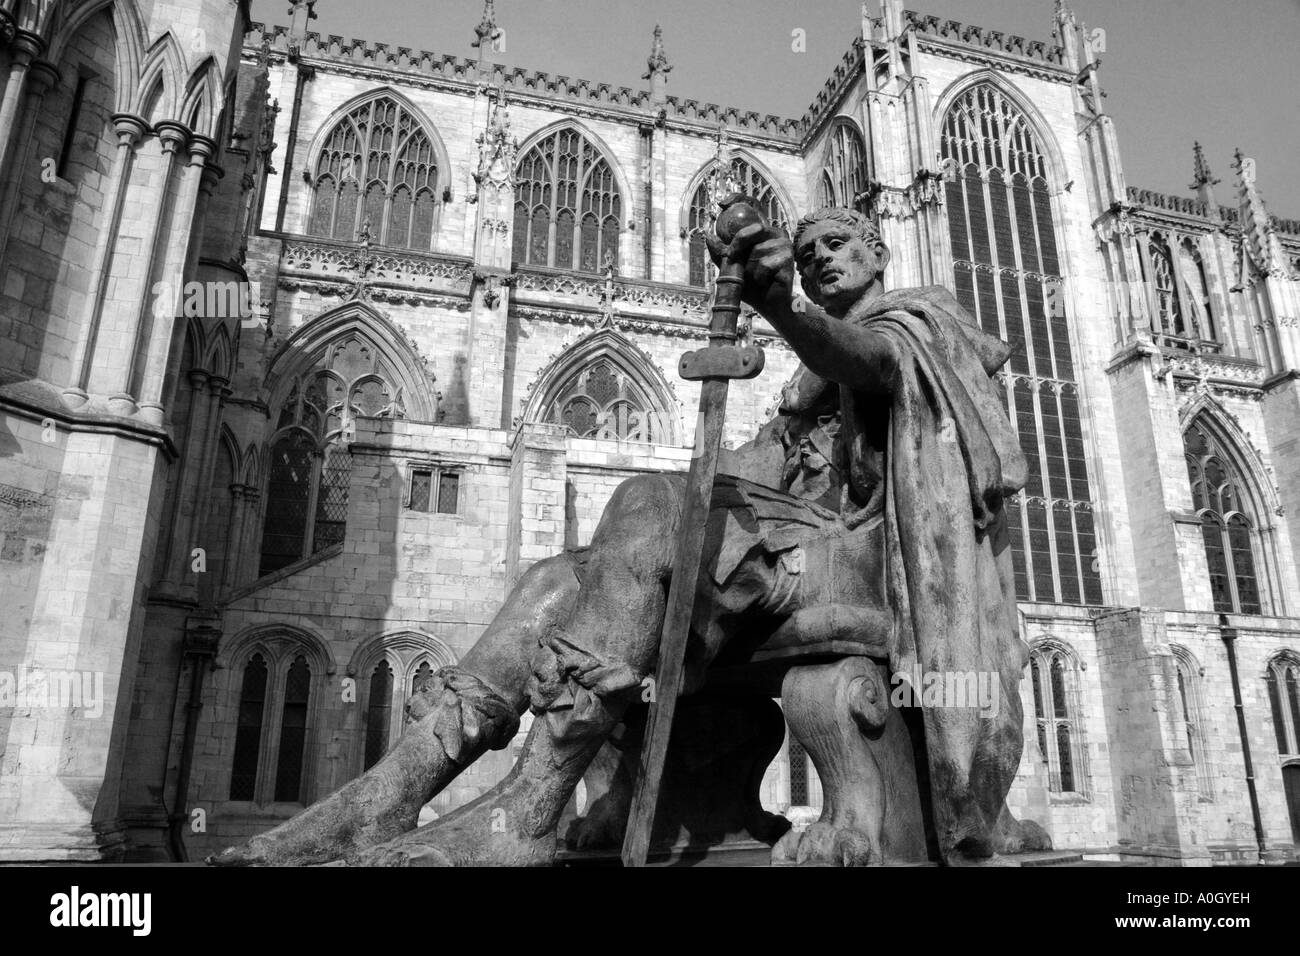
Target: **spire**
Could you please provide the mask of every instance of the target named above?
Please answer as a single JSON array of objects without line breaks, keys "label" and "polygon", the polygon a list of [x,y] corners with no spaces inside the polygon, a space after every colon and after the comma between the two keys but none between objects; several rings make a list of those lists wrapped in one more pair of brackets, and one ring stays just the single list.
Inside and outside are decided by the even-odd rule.
[{"label": "spire", "polygon": [[[1221,180],[1213,176],[1206,159],[1202,145],[1197,140],[1194,144],[1194,179],[1190,187],[1197,190],[1203,186],[1210,186],[1218,184]],[[1237,155],[1241,156],[1239,150]]]},{"label": "spire", "polygon": [[1221,181],[1213,175],[1208,165],[1202,145],[1198,141],[1194,143],[1194,169],[1193,180],[1189,187],[1196,192],[1199,200],[1207,204],[1209,214],[1214,218],[1218,218],[1218,209],[1212,187]]},{"label": "spire", "polygon": [[472,41],[471,45],[479,49],[480,59],[485,60],[490,59],[490,53],[497,52],[501,49],[500,44],[504,32],[497,24],[494,0],[485,0],[483,15],[481,22],[475,29],[476,38]]},{"label": "spire", "polygon": [[1240,223],[1243,235],[1243,248],[1257,274],[1282,277],[1286,275],[1285,257],[1270,216],[1256,185],[1256,166],[1254,158],[1244,157],[1239,148],[1235,151],[1235,161],[1232,168],[1238,171]]},{"label": "spire", "polygon": [[648,71],[642,78],[650,81],[650,91],[652,100],[662,103],[666,96],[667,73],[674,69],[668,60],[664,47],[661,26],[656,23],[651,52],[647,60]]}]

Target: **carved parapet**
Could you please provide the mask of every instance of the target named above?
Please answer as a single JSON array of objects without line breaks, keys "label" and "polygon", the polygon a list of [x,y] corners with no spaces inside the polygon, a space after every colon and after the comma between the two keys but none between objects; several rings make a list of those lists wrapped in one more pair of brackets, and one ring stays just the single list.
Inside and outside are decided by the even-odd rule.
[{"label": "carved parapet", "polygon": [[865,62],[865,45],[860,37],[855,39],[849,49],[841,58],[831,75],[799,122],[800,130],[806,142],[812,133],[821,126],[823,121],[833,115],[834,110],[845,90],[857,76]]},{"label": "carved parapet", "polygon": [[1127,198],[1132,205],[1164,210],[1203,219],[1210,219],[1210,210],[1207,203],[1198,199],[1169,195],[1150,190],[1128,187]]},{"label": "carved parapet", "polygon": [[[468,260],[408,251],[373,250],[369,252],[369,284],[376,298],[392,298],[381,294],[378,287],[388,287],[392,292],[469,294],[473,272]],[[294,239],[285,243],[281,258],[281,282],[353,283],[360,262],[356,245],[325,240]]]}]

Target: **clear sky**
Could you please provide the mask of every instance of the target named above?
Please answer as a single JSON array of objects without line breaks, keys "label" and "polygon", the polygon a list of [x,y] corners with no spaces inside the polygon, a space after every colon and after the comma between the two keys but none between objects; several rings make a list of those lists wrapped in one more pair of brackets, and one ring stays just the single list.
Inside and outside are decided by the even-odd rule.
[{"label": "clear sky", "polygon": [[[1077,16],[1091,27],[1105,28],[1107,47],[1101,72],[1108,110],[1116,121],[1128,184],[1183,195],[1192,176],[1192,140],[1200,139],[1220,184],[1215,192],[1220,203],[1236,205],[1235,176],[1230,166],[1236,146],[1257,160],[1259,187],[1273,214],[1300,218],[1300,0],[1069,0]],[[679,96],[793,117],[801,116],[859,30],[861,0],[497,0],[498,22],[507,30],[504,63],[640,89],[654,24],[661,22],[670,63],[669,91]],[[483,9],[483,0],[317,0],[315,31],[468,57],[477,55],[469,44]],[[910,0],[911,9],[1035,39],[1050,40],[1053,0]],[[252,0],[253,18],[271,24],[287,24],[286,0]],[[791,30],[806,30],[806,53],[792,53]],[[872,15],[878,14],[880,0],[868,0]]]}]

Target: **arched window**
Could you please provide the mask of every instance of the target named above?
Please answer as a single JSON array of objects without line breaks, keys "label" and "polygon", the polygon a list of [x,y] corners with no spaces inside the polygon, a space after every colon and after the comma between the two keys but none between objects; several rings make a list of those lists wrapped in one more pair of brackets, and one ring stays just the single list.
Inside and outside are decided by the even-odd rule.
[{"label": "arched window", "polygon": [[741,157],[734,157],[726,170],[716,169],[702,181],[695,191],[688,210],[689,268],[689,284],[699,287],[707,287],[715,270],[710,261],[703,236],[713,225],[718,213],[718,201],[735,192],[741,192],[756,200],[767,221],[789,231],[790,227],[789,217],[780,202],[774,185],[750,163]]},{"label": "arched window", "polygon": [[352,773],[360,774],[380,761],[401,735],[408,720],[406,706],[409,699],[435,676],[438,670],[453,663],[455,659],[450,649],[439,639],[420,631],[398,630],[375,635],[358,644],[345,672],[354,680],[358,695],[356,703],[362,713],[349,755]]},{"label": "arched window", "polygon": [[1076,671],[1073,662],[1063,649],[1048,645],[1031,652],[1030,663],[1038,748],[1049,770],[1049,787],[1053,792],[1084,792],[1084,751],[1075,704],[1074,682]]},{"label": "arched window", "polygon": [[261,557],[260,574],[267,574],[343,540],[346,520],[351,465],[350,442],[356,416],[404,417],[401,392],[390,387],[391,373],[379,360],[372,345],[354,333],[333,341],[318,364],[292,380],[290,390],[280,407],[277,428],[270,447],[270,470]]},{"label": "arched window", "polygon": [[1158,326],[1157,332],[1182,338],[1187,337],[1187,329],[1177,288],[1174,266],[1168,243],[1160,233],[1152,233],[1147,244],[1152,273],[1150,279],[1155,297]]},{"label": "arched window", "polygon": [[413,675],[411,681],[410,693],[413,695],[418,692],[432,679],[435,669],[428,660],[420,662]]},{"label": "arched window", "polygon": [[531,148],[518,163],[515,192],[514,255],[516,262],[591,273],[601,271],[607,259],[617,265],[622,201],[612,168],[599,150],[576,129],[564,128],[551,133]]},{"label": "arched window", "polygon": [[1242,480],[1204,422],[1197,418],[1184,432],[1185,451],[1194,508],[1200,519],[1215,611],[1254,614],[1263,613],[1255,559],[1256,535],[1251,506]]},{"label": "arched window", "polygon": [[1206,726],[1202,710],[1200,686],[1200,669],[1189,653],[1180,648],[1174,648],[1176,672],[1176,713],[1183,737],[1186,741],[1189,753],[1196,768],[1198,793],[1203,800],[1213,798],[1213,778],[1209,767],[1205,736]]},{"label": "arched window", "polygon": [[275,789],[275,800],[279,802],[301,802],[311,672],[305,656],[299,654],[292,662],[285,677],[285,690],[282,714]]},{"label": "arched window", "polygon": [[1178,253],[1181,279],[1186,292],[1185,303],[1189,321],[1189,336],[1201,340],[1213,341],[1217,339],[1208,281],[1203,258],[1193,237],[1185,237],[1179,245]]},{"label": "arched window", "polygon": [[229,794],[229,800],[249,801],[255,798],[266,697],[267,665],[264,656],[256,653],[245,666],[237,716],[235,746]]},{"label": "arched window", "polygon": [[1026,488],[1006,503],[1018,598],[1023,600],[1098,605],[1102,600],[1090,487],[1080,419],[1079,395],[1061,289],[1062,267],[1051,204],[1047,153],[1021,110],[995,86],[984,82],[958,96],[942,123],[942,156],[953,161],[960,174],[945,186],[957,299],[977,318],[981,327],[1016,347],[1003,374],[1006,408],[1030,465]]},{"label": "arched window", "polygon": [[432,139],[418,119],[406,108],[390,97],[375,97],[352,110],[335,124],[317,155],[313,182],[315,192],[309,227],[310,234],[351,241],[356,240],[363,224],[368,223],[372,241],[383,245],[427,251],[431,249],[437,214],[438,169]]},{"label": "arched window", "polygon": [[868,215],[866,150],[862,137],[850,123],[842,121],[833,126],[826,155],[819,198],[821,206],[837,206],[854,208]]},{"label": "arched window", "polygon": [[381,660],[372,673],[369,688],[366,716],[366,734],[364,766],[367,770],[375,764],[387,750],[391,722],[393,679],[392,667],[387,660]]},{"label": "arched window", "polygon": [[670,440],[670,434],[654,411],[654,405],[645,391],[631,376],[608,357],[601,357],[581,369],[561,388],[546,414],[545,420],[565,425],[575,437],[662,443]]},{"label": "arched window", "polygon": [[263,805],[273,802],[309,802],[306,772],[312,696],[312,666],[301,642],[282,635],[272,635],[268,641],[259,641],[243,666],[235,724],[235,741],[228,795],[231,801],[249,801]]},{"label": "arched window", "polygon": [[1279,655],[1271,661],[1266,672],[1266,681],[1279,755],[1285,757],[1300,755],[1300,660],[1288,655]]}]

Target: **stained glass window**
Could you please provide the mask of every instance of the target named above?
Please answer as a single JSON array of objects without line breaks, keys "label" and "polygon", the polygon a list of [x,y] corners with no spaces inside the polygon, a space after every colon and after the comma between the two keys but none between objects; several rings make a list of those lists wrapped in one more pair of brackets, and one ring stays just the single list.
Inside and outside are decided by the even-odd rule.
[{"label": "stained glass window", "polygon": [[1082,752],[1077,714],[1073,710],[1071,690],[1073,667],[1064,652],[1048,647],[1031,653],[1030,667],[1038,748],[1048,766],[1050,790],[1061,792],[1074,792],[1083,789],[1079,786],[1082,764]]},{"label": "stained glass window", "polygon": [[1047,156],[1023,113],[994,86],[980,83],[958,97],[942,123],[942,151],[960,173],[945,186],[957,298],[985,330],[1009,342],[1016,350],[999,376],[1005,389],[1005,405],[1029,464],[1027,487],[1006,503],[1017,593],[1021,600],[1075,604],[1100,604],[1102,600],[1093,507],[1081,425],[1080,400],[1061,289],[1062,271],[1053,216]]},{"label": "stained glass window", "polygon": [[725,170],[715,169],[698,187],[689,206],[687,227],[688,231],[689,284],[702,288],[708,285],[715,270],[710,260],[703,236],[713,225],[719,210],[717,202],[733,192],[742,192],[755,200],[768,222],[790,231],[790,220],[779,200],[774,186],[767,178],[742,157],[735,157]]},{"label": "stained glass window", "polygon": [[245,666],[237,716],[235,744],[229,795],[229,799],[235,801],[250,801],[255,798],[256,784],[266,697],[267,665],[262,655],[256,654]]},{"label": "stained glass window", "polygon": [[367,709],[365,756],[364,768],[368,769],[380,760],[387,749],[391,718],[393,683],[393,675],[391,665],[384,659],[376,667],[371,676]]},{"label": "stained glass window", "polygon": [[1201,419],[1196,419],[1183,434],[1193,505],[1200,517],[1202,537],[1209,572],[1211,592],[1216,612],[1263,613],[1255,559],[1255,533],[1248,496],[1243,494],[1243,483],[1231,464],[1231,460]]},{"label": "stained glass window", "polygon": [[313,209],[308,221],[311,234],[350,241],[356,240],[363,225],[368,222],[372,243],[421,250],[430,250],[437,205],[438,170],[433,143],[423,126],[407,109],[390,97],[377,97],[355,108],[335,124],[316,158]]},{"label": "stained glass window", "polygon": [[568,128],[555,131],[533,146],[518,163],[515,194],[514,257],[517,262],[596,274],[604,267],[607,257],[616,265],[623,203],[612,168],[599,150],[576,129]]}]

